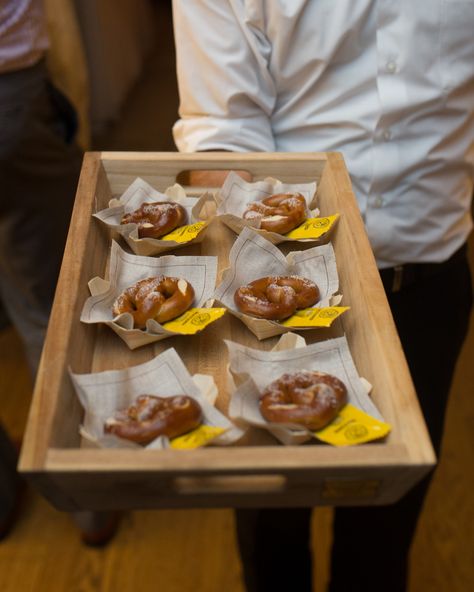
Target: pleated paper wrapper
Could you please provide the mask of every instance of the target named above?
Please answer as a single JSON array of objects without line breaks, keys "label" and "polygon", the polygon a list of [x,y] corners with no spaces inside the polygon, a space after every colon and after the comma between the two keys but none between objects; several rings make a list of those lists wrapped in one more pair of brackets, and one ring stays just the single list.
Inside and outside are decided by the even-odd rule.
[{"label": "pleated paper wrapper", "polygon": [[88,374],[76,374],[69,370],[74,387],[85,412],[83,422],[80,428],[84,447],[147,449],[161,449],[171,447],[168,437],[160,436],[145,447],[104,432],[104,422],[114,416],[115,412],[131,405],[139,395],[148,394],[164,397],[185,394],[197,400],[201,406],[203,413],[203,425],[220,434],[208,441],[218,445],[228,445],[239,439],[244,432],[236,426],[214,406],[217,390],[214,379],[207,375],[190,375],[185,365],[174,348],[169,348],[148,362],[120,370],[112,370]]},{"label": "pleated paper wrapper", "polygon": [[273,434],[277,440],[286,445],[297,445],[314,439],[313,433],[306,429],[284,424],[269,423],[261,415],[258,404],[261,392],[271,383],[285,373],[292,373],[305,370],[323,372],[336,376],[345,384],[348,392],[348,403],[379,421],[384,421],[369,395],[371,386],[367,381],[359,376],[352,358],[347,341],[344,336],[307,345],[303,337],[293,333],[288,333],[280,338],[279,342],[272,351],[257,350],[226,340],[226,345],[229,351],[229,370],[232,378],[230,389],[232,393],[229,408],[229,417],[243,429],[250,425],[266,430]]},{"label": "pleated paper wrapper", "polygon": [[96,277],[91,279],[89,286],[92,295],[86,300],[81,315],[81,321],[89,324],[102,323],[110,327],[132,349],[181,333],[168,330],[153,319],[147,320],[146,329],[133,329],[133,317],[128,312],[115,317],[112,312],[112,307],[115,300],[124,290],[142,279],[162,275],[186,279],[193,287],[195,292],[195,298],[192,308],[204,308],[213,295],[215,288],[217,272],[217,258],[213,256],[183,256],[167,255],[159,257],[144,257],[125,252],[116,242],[112,240],[108,279]]},{"label": "pleated paper wrapper", "polygon": [[334,224],[329,224],[326,231],[316,238],[296,238],[286,235],[261,229],[259,220],[246,220],[242,217],[249,203],[262,200],[275,194],[284,193],[300,193],[306,200],[306,218],[311,219],[319,215],[319,211],[316,207],[316,195],[317,183],[292,184],[284,183],[276,179],[269,177],[263,180],[252,183],[246,181],[233,171],[228,174],[222,187],[215,195],[217,206],[216,214],[220,220],[238,234],[246,227],[252,228],[273,244],[278,244],[289,241],[313,242],[317,245],[327,241]]},{"label": "pleated paper wrapper", "polygon": [[[309,279],[316,283],[320,291],[321,298],[314,306],[319,308],[336,307],[341,301],[342,295],[338,294],[339,283],[334,250],[330,243],[305,250],[291,252],[285,257],[277,247],[250,228],[245,228],[237,238],[229,254],[229,268],[224,271],[221,282],[214,293],[215,300],[232,314],[240,319],[252,332],[260,340],[291,331],[291,327],[286,326],[280,322],[256,318],[239,311],[234,302],[234,294],[237,289],[257,279],[268,276],[293,275]],[[297,329],[314,329],[314,326],[302,327]]]},{"label": "pleated paper wrapper", "polygon": [[[164,194],[155,189],[141,178],[137,178],[119,198],[112,199],[109,203],[109,207],[92,215],[107,226],[111,232],[115,231],[121,235],[135,254],[146,256],[157,255],[189,244],[201,242],[205,235],[206,229],[212,218],[211,212],[215,208],[214,197],[211,193],[204,193],[200,198],[188,197],[184,189],[178,183],[166,189]],[[175,202],[183,206],[187,213],[188,219],[186,225],[175,231],[173,235],[179,238],[175,240],[168,240],[149,238],[139,238],[137,223],[123,224],[119,223],[124,215],[137,209],[144,203],[158,202]]]}]

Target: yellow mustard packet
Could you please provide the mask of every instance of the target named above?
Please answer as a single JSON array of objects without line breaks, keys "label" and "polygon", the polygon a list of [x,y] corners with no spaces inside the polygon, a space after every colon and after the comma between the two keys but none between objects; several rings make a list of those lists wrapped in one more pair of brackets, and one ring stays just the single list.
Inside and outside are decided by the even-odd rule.
[{"label": "yellow mustard packet", "polygon": [[337,212],[337,214],[318,218],[307,218],[302,224],[286,234],[285,236],[292,239],[314,239],[319,238],[331,230],[331,229],[336,223],[340,216]]},{"label": "yellow mustard packet", "polygon": [[183,226],[177,228],[171,232],[161,237],[160,240],[165,240],[174,241],[178,243],[185,243],[190,241],[194,239],[203,229],[207,224],[207,222],[198,222]]},{"label": "yellow mustard packet", "polygon": [[337,318],[351,307],[335,307],[328,307],[318,308],[318,307],[303,309],[298,311],[293,315],[280,323],[284,326],[296,328],[301,327],[329,327],[334,321]]},{"label": "yellow mustard packet", "polygon": [[194,449],[205,445],[227,430],[224,428],[216,426],[202,425],[197,428],[181,436],[176,437],[170,441],[171,448],[179,450],[185,450]]},{"label": "yellow mustard packet", "polygon": [[226,310],[225,308],[192,308],[173,320],[167,322],[162,325],[166,330],[182,334],[186,334],[190,335],[195,334],[200,331],[213,322],[220,318],[225,314]]},{"label": "yellow mustard packet", "polygon": [[360,444],[382,438],[388,434],[391,430],[390,424],[380,421],[376,419],[350,404],[346,404],[331,423],[325,427],[313,433],[315,438],[335,446],[347,446]]}]

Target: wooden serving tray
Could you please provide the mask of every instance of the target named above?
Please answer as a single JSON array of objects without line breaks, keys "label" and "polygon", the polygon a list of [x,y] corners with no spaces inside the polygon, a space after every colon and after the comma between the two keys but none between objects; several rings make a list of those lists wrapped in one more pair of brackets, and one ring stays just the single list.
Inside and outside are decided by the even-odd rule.
[{"label": "wooden serving tray", "polygon": [[[19,468],[58,509],[131,509],[175,507],[216,507],[381,504],[397,500],[434,465],[435,459],[417,399],[342,156],[338,153],[258,153],[254,154],[204,153],[197,154],[104,152],[86,154],[43,355],[37,378]],[[222,337],[256,348],[271,349],[277,338],[259,342],[241,322],[229,314],[196,336],[172,338],[131,351],[108,327],[80,323],[80,313],[88,294],[87,282],[95,276],[105,277],[111,237],[91,214],[106,207],[110,199],[121,194],[138,175],[161,190],[186,177],[183,172],[194,170],[247,170],[255,181],[271,175],[285,182],[318,182],[318,205],[323,216],[338,212],[342,215],[332,238],[344,300],[351,308],[330,328],[303,333],[308,342],[346,334],[357,370],[373,384],[373,399],[386,421],[392,425],[392,432],[385,441],[346,448],[324,445],[282,446],[263,432],[251,431],[243,442],[231,447],[210,447],[189,451],[146,451],[80,448],[79,427],[83,413],[68,374],[68,367],[78,374],[127,367],[147,361],[166,348],[175,347],[191,373],[213,374],[219,389],[218,408],[225,412],[228,404],[226,377],[227,352]],[[218,254],[220,271],[227,267],[227,255],[236,235],[220,222],[214,219],[202,244],[180,249],[176,254]],[[189,194],[198,194],[204,189],[187,187]],[[287,249],[299,248],[294,242]]]}]

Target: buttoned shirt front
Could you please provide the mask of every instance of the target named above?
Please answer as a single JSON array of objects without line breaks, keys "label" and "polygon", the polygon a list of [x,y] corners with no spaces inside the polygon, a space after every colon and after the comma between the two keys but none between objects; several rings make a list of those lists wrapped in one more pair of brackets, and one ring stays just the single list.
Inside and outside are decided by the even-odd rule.
[{"label": "buttoned shirt front", "polygon": [[180,98],[180,117],[173,129],[178,150],[283,151],[293,152],[340,151],[344,155],[368,234],[380,269],[409,262],[433,262],[446,260],[466,239],[472,227],[470,211],[474,172],[474,0],[268,0],[174,0],[173,8]]}]

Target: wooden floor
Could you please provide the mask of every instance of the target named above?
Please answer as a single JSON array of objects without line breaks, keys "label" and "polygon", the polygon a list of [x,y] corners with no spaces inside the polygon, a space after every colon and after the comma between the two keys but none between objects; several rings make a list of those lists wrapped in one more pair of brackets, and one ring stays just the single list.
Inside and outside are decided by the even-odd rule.
[{"label": "wooden floor", "polygon": [[[119,533],[105,550],[88,550],[80,544],[77,531],[69,515],[58,512],[30,489],[19,522],[9,538],[0,545],[0,592],[221,592],[243,592],[240,565],[234,538],[233,517],[231,510],[148,511],[125,514]],[[459,363],[449,408],[443,454],[419,526],[412,554],[410,592],[467,592],[474,589],[474,473],[472,460],[474,453],[474,320]],[[164,18],[160,49],[150,59],[143,78],[130,97],[120,123],[96,140],[96,148],[148,150],[173,150],[169,127],[176,117],[177,99],[169,32]],[[10,328],[0,332],[0,418],[14,438],[20,438],[25,425],[31,390],[21,344],[14,330]],[[325,592],[332,515],[330,509],[317,509],[313,519],[313,545],[315,560],[315,591]],[[474,270],[474,248],[471,244],[470,255]]]}]

